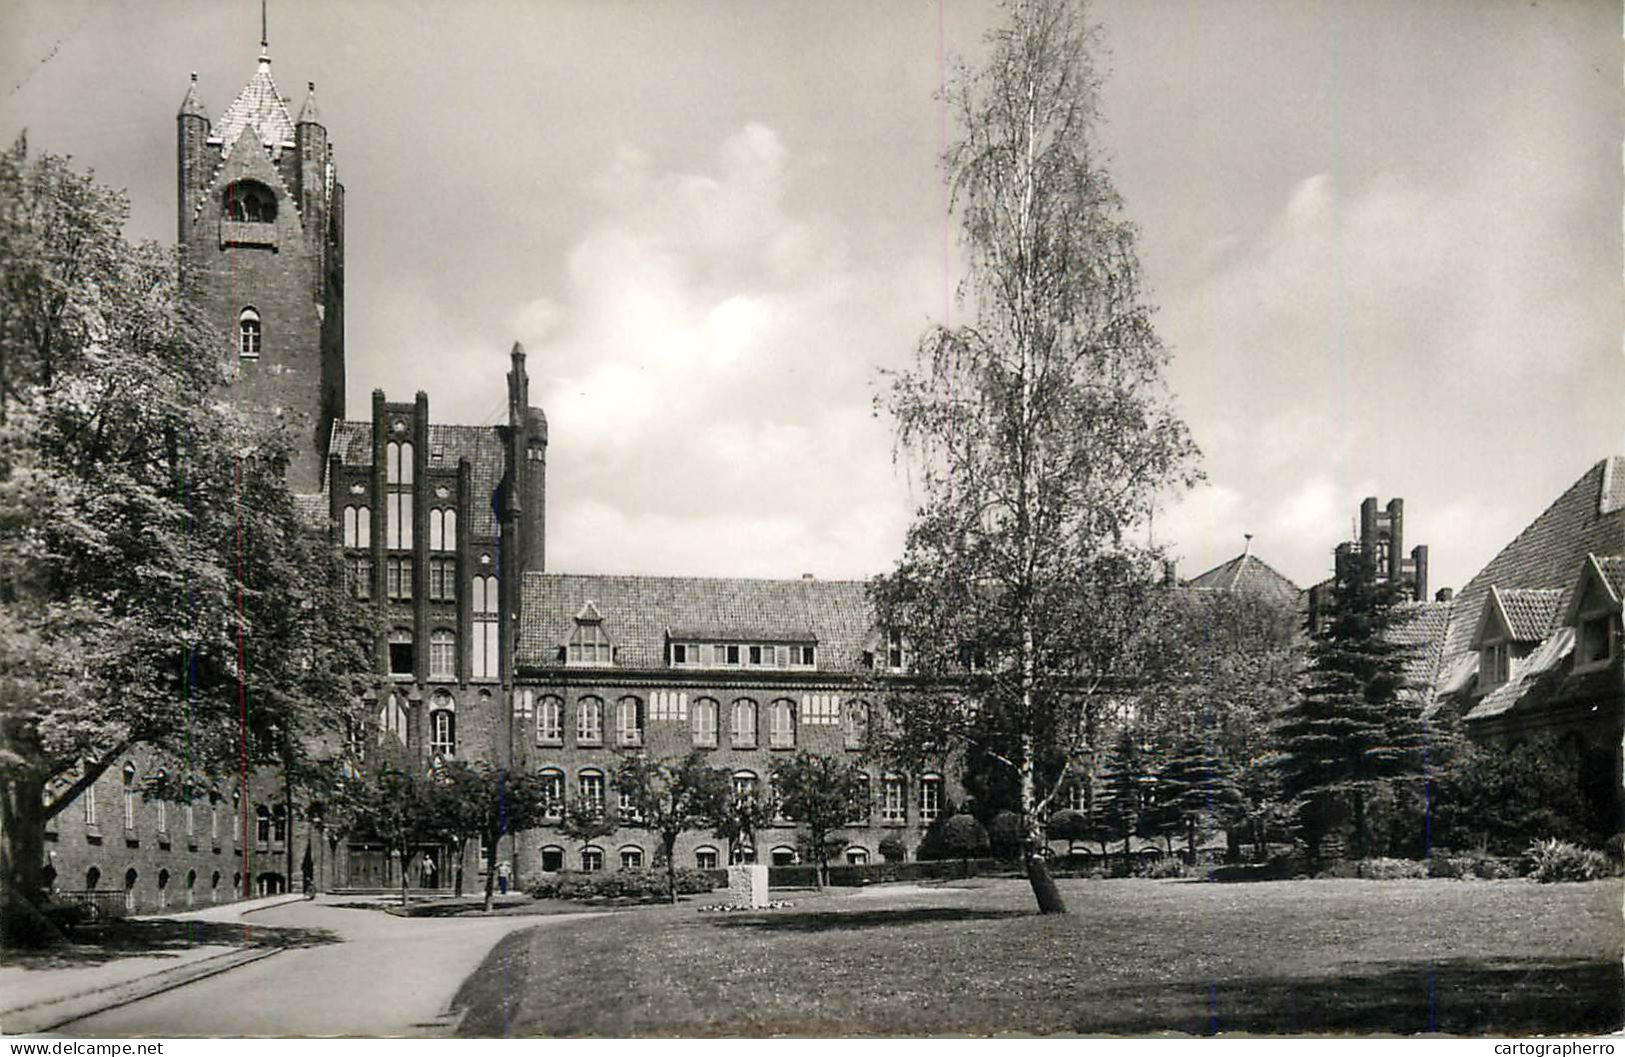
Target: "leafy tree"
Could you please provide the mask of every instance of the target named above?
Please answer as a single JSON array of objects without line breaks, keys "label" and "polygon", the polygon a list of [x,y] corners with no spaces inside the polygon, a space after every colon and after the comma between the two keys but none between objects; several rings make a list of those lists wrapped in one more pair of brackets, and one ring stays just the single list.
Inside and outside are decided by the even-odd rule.
[{"label": "leafy tree", "polygon": [[[1444,760],[1431,738],[1429,749],[1435,779],[1430,806],[1432,844],[1443,847],[1470,848],[1502,854],[1520,854],[1531,842],[1552,838],[1576,843],[1598,845],[1616,830],[1618,813],[1596,810],[1586,794],[1584,752],[1574,742],[1543,734],[1509,748],[1480,746],[1463,739],[1454,742]],[[1606,775],[1607,763],[1605,751],[1602,769]]]},{"label": "leafy tree", "polygon": [[245,752],[251,765],[281,760],[294,778],[315,771],[312,746],[338,731],[368,672],[367,616],[337,592],[337,555],[300,515],[283,481],[288,438],[214,400],[227,381],[214,340],[183,311],[174,255],[151,244],[130,246],[119,233],[128,210],[122,197],[50,155],[31,159],[22,139],[0,157],[0,624],[0,788],[0,863],[8,941],[37,939],[44,825],[137,745],[190,787],[238,772]]},{"label": "leafy tree", "polygon": [[1367,858],[1374,848],[1368,810],[1373,796],[1401,781],[1420,781],[1422,728],[1417,702],[1406,694],[1405,662],[1411,649],[1398,639],[1398,630],[1412,614],[1402,605],[1402,587],[1376,578],[1375,555],[1362,554],[1342,563],[1334,579],[1327,626],[1312,642],[1304,687],[1276,726],[1284,793],[1295,803],[1299,831],[1308,847],[1311,865],[1319,865],[1324,837],[1345,818],[1352,825],[1352,855]]},{"label": "leafy tree", "polygon": [[906,857],[906,846],[900,838],[895,835],[888,835],[879,842],[877,849],[886,862],[900,862]]},{"label": "leafy tree", "polygon": [[[1032,0],[1008,6],[1008,22],[990,35],[987,61],[979,71],[960,68],[946,94],[959,128],[944,158],[969,271],[961,293],[970,322],[935,328],[922,339],[913,368],[893,376],[878,402],[889,412],[923,498],[897,570],[872,585],[879,621],[902,634],[920,681],[888,702],[898,724],[884,748],[902,764],[922,752],[981,750],[1012,774],[1017,788],[1027,873],[1041,913],[1066,911],[1044,862],[1044,820],[1074,761],[1090,752],[1089,734],[1117,679],[1132,674],[1156,555],[1136,541],[1159,492],[1194,482],[1196,448],[1170,406],[1161,371],[1167,359],[1141,292],[1134,231],[1101,160],[1095,32],[1075,2]],[[1060,762],[1045,774],[1046,757]]]},{"label": "leafy tree", "polygon": [[[469,837],[478,838],[484,845],[486,874],[484,907],[488,912],[493,904],[500,842],[508,835],[539,826],[548,818],[552,805],[549,782],[538,772],[511,771],[483,762],[469,764],[461,761],[445,766],[437,795],[430,795],[425,816],[431,832],[437,832],[442,839],[453,839],[460,848]],[[598,812],[601,822],[605,813]]]},{"label": "leafy tree", "polygon": [[950,816],[942,830],[941,845],[945,852],[961,859],[963,876],[970,877],[969,859],[984,854],[989,850],[990,843],[987,831],[973,815],[966,813]]},{"label": "leafy tree", "polygon": [[777,811],[771,790],[763,790],[754,784],[743,786],[734,782],[731,777],[712,820],[714,836],[725,842],[730,852],[730,861],[742,856],[744,849],[755,849],[757,832],[773,822]]},{"label": "leafy tree", "polygon": [[868,785],[863,773],[853,764],[844,759],[798,751],[793,758],[776,762],[772,768],[773,785],[779,799],[779,812],[798,823],[804,832],[805,844],[817,863],[819,885],[827,884],[829,857],[832,851],[830,835],[867,809]]},{"label": "leafy tree", "polygon": [[361,823],[383,843],[386,856],[398,860],[400,904],[404,907],[408,904],[407,871],[409,858],[415,847],[440,835],[443,822],[430,779],[422,773],[404,750],[375,755],[369,772],[358,791]]},{"label": "leafy tree", "polygon": [[710,825],[729,795],[731,779],[728,773],[707,764],[708,754],[700,750],[694,750],[678,761],[656,761],[642,754],[625,757],[616,774],[614,784],[618,792],[630,802],[631,811],[622,815],[621,824],[649,831],[659,839],[667,873],[669,900],[676,904],[678,894],[674,850],[677,839],[684,832]]}]

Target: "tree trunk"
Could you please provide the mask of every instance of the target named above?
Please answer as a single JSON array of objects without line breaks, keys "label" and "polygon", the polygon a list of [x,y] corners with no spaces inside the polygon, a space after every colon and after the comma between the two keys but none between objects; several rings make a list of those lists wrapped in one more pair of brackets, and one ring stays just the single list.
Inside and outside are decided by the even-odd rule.
[{"label": "tree trunk", "polygon": [[496,882],[496,874],[497,846],[500,840],[500,832],[495,837],[487,832],[486,837],[486,860],[487,876],[485,886],[483,909],[488,913],[493,909],[494,901],[494,890]]},{"label": "tree trunk", "polygon": [[1047,863],[1042,855],[1029,847],[1026,856],[1026,873],[1041,914],[1067,914],[1067,909],[1063,899],[1048,869]]},{"label": "tree trunk", "polygon": [[456,857],[454,865],[454,895],[460,899],[464,893],[464,862],[466,854],[466,838],[460,837],[455,841]]},{"label": "tree trunk", "polygon": [[668,878],[668,890],[669,902],[674,905],[678,902],[678,897],[676,883],[674,853],[676,834],[663,835],[663,842]]},{"label": "tree trunk", "polygon": [[0,897],[0,935],[9,946],[40,946],[61,936],[41,911],[45,896],[43,875],[44,855],[43,779],[31,770],[0,786],[0,882],[4,887]]},{"label": "tree trunk", "polygon": [[1022,740],[1022,753],[1019,770],[1021,803],[1025,831],[1024,850],[1026,871],[1040,914],[1066,914],[1067,910],[1063,899],[1050,874],[1042,853],[1044,846],[1044,827],[1039,817],[1034,766],[1035,749],[1031,734],[1024,734]]},{"label": "tree trunk", "polygon": [[1355,846],[1354,850],[1356,858],[1363,860],[1369,856],[1365,798],[1363,790],[1356,788],[1353,793],[1353,807]]}]

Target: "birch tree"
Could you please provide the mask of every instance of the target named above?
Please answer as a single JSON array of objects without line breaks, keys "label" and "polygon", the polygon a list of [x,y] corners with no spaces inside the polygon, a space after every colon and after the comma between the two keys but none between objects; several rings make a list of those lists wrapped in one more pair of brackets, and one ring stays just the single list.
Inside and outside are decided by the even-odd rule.
[{"label": "birch tree", "polygon": [[1167,360],[1142,291],[1134,226],[1126,220],[1099,146],[1098,30],[1075,1],[1028,0],[1008,4],[1006,23],[991,34],[982,67],[959,66],[943,97],[958,127],[943,159],[967,270],[957,298],[965,321],[934,326],[920,341],[912,367],[888,377],[876,403],[894,420],[899,457],[908,460],[921,503],[896,570],[874,583],[873,598],[881,623],[904,642],[914,683],[891,697],[886,752],[902,760],[922,752],[977,751],[1009,771],[1018,790],[1026,867],[1041,912],[1066,910],[1044,864],[1044,820],[1079,760],[1093,750],[1115,690],[1131,670],[1156,558],[1142,531],[1160,492],[1196,481],[1196,447],[1170,405],[1161,372]]}]

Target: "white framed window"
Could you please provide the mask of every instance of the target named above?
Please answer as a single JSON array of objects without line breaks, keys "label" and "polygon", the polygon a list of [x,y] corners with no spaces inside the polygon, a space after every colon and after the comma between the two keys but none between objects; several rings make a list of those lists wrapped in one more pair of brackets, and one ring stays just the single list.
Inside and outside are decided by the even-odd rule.
[{"label": "white framed window", "polygon": [[409,550],[413,548],[413,495],[406,491],[397,491],[389,494],[386,498],[386,547],[395,550]]},{"label": "white framed window", "polygon": [[906,806],[905,783],[900,775],[887,775],[882,778],[882,822],[895,824],[906,822]]},{"label": "white framed window", "polygon": [[428,596],[430,600],[437,601],[454,602],[456,598],[455,588],[456,582],[456,558],[435,558],[429,558],[429,571]]},{"label": "white framed window", "polygon": [[695,861],[697,869],[706,870],[713,870],[718,868],[718,851],[715,847],[707,846],[702,846],[695,849]]},{"label": "white framed window", "polygon": [[807,668],[816,667],[816,647],[812,645],[792,645],[790,649],[790,666],[795,667]]},{"label": "white framed window", "polygon": [[430,669],[429,678],[434,679],[455,679],[457,664],[456,636],[454,632],[447,629],[437,629],[431,632],[430,653]]},{"label": "white framed window", "polygon": [[261,803],[255,807],[256,825],[256,845],[258,849],[263,851],[269,846],[271,837],[271,819],[269,810]]},{"label": "white framed window", "polygon": [[88,826],[97,826],[97,817],[96,790],[94,784],[86,787],[80,796],[83,805],[84,823]]},{"label": "white framed window", "polygon": [[795,706],[790,700],[781,698],[772,702],[769,709],[770,725],[770,736],[769,743],[771,748],[789,748],[795,746],[796,734],[795,727],[796,723]]},{"label": "white framed window", "polygon": [[370,548],[370,510],[366,505],[359,506],[347,506],[342,513],[342,525],[343,545],[348,548]]},{"label": "white framed window", "polygon": [[692,741],[695,746],[704,747],[715,747],[717,743],[717,702],[710,698],[700,698],[695,702],[692,714],[693,723],[692,732]]},{"label": "white framed window", "polygon": [[889,629],[887,635],[886,660],[886,667],[894,671],[901,671],[907,668],[909,661],[909,655],[902,632],[897,629]]},{"label": "white framed window", "polygon": [[562,871],[564,862],[564,849],[554,845],[543,846],[540,852],[541,868],[544,873],[549,873]]},{"label": "white framed window", "polygon": [[582,871],[588,873],[599,872],[603,870],[604,856],[602,849],[595,846],[589,846],[582,849],[580,858]]},{"label": "white framed window", "polygon": [[755,747],[758,739],[758,711],[757,702],[749,698],[739,698],[732,704],[731,742],[734,747]]},{"label": "white framed window", "polygon": [[539,744],[548,745],[561,745],[563,741],[562,722],[564,701],[557,696],[547,695],[541,699],[537,722],[537,735]]},{"label": "white framed window", "polygon": [[390,485],[409,485],[413,484],[414,464],[414,445],[410,442],[391,442],[386,445],[386,483]]},{"label": "white framed window", "polygon": [[262,322],[259,313],[252,307],[246,307],[240,311],[238,323],[238,354],[243,359],[257,359],[261,354],[263,341]]},{"label": "white framed window", "polygon": [[157,832],[161,834],[167,833],[167,800],[160,798],[154,801],[155,808],[156,826]]},{"label": "white framed window", "polygon": [[628,846],[620,849],[620,857],[621,869],[626,870],[640,869],[643,864],[643,850],[636,846]]},{"label": "white framed window", "polygon": [[739,770],[734,772],[731,779],[734,796],[738,799],[752,799],[756,796],[758,785],[758,777],[754,772],[747,770]]},{"label": "white framed window", "polygon": [[617,729],[617,742],[622,746],[639,746],[643,744],[643,713],[642,702],[634,696],[624,696],[618,700],[616,713]]},{"label": "white framed window", "polygon": [[606,665],[612,662],[612,645],[600,622],[595,621],[579,621],[568,643],[568,662],[573,665]]},{"label": "white framed window", "polygon": [[920,796],[919,819],[922,824],[927,824],[936,820],[941,815],[943,779],[941,775],[928,774],[921,777],[919,788]]},{"label": "white framed window", "polygon": [[408,741],[408,714],[405,706],[398,695],[392,692],[388,696],[379,714],[379,742],[382,743],[387,736],[393,736],[404,746]]},{"label": "white framed window", "polygon": [[1505,642],[1487,644],[1481,649],[1480,672],[1480,682],[1487,688],[1498,686],[1507,682],[1510,677],[1511,657],[1509,644]]},{"label": "white framed window", "polygon": [[602,771],[595,769],[587,769],[579,773],[579,793],[584,808],[596,814],[601,814],[605,806],[605,779]]},{"label": "white framed window", "polygon": [[430,510],[429,517],[430,550],[440,552],[456,551],[457,515],[455,509],[437,509]]},{"label": "white framed window", "polygon": [[847,820],[847,825],[854,826],[864,826],[869,824],[871,811],[871,787],[870,780],[867,774],[859,774],[858,779],[859,792],[855,799],[853,817]]},{"label": "white framed window", "polygon": [[857,866],[867,865],[869,861],[869,855],[868,850],[862,847],[855,846],[845,849],[845,857],[848,865]]},{"label": "white framed window", "polygon": [[544,818],[550,821],[557,821],[562,818],[565,804],[565,776],[562,770],[552,767],[543,769],[540,773],[541,784],[545,807]]},{"label": "white framed window", "polygon": [[633,823],[641,820],[641,814],[635,803],[632,795],[628,790],[618,790],[617,799],[618,816],[624,823]]},{"label": "white framed window", "polygon": [[1068,809],[1080,813],[1086,811],[1086,789],[1082,781],[1074,781],[1067,788],[1068,804]]},{"label": "white framed window", "polygon": [[473,576],[471,583],[472,634],[471,663],[472,679],[494,679],[499,677],[499,637],[498,584],[495,576]]},{"label": "white framed window", "polygon": [[603,701],[593,695],[579,699],[577,711],[576,740],[578,744],[589,745],[597,745],[602,743],[603,724]]},{"label": "white framed window", "polygon": [[133,763],[127,763],[122,771],[123,783],[123,823],[125,831],[133,831],[136,827],[136,804],[137,790],[135,786],[136,771]]},{"label": "white framed window", "polygon": [[390,599],[401,600],[409,600],[413,597],[414,577],[414,558],[409,557],[391,557],[386,559],[386,594]]},{"label": "white framed window", "polygon": [[412,632],[405,628],[396,628],[390,633],[388,652],[390,676],[399,677],[412,677],[415,671],[415,639]]},{"label": "white framed window", "polygon": [[449,696],[442,698],[437,696],[437,707],[433,708],[430,714],[431,740],[430,753],[448,757],[455,755],[455,711],[450,707],[445,707],[451,704]]}]

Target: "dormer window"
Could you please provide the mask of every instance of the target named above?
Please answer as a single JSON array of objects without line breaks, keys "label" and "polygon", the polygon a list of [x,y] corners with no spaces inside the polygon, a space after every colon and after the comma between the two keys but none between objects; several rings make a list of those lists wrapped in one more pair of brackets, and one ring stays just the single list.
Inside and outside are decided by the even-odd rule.
[{"label": "dormer window", "polygon": [[1505,641],[1485,644],[1480,651],[1480,667],[1479,671],[1480,687],[1487,689],[1504,684],[1510,677],[1511,654],[1509,645]]},{"label": "dormer window", "polygon": [[888,669],[895,671],[904,670],[908,664],[908,653],[901,630],[892,629],[887,632],[886,665]]},{"label": "dormer window", "polygon": [[602,618],[594,604],[589,601],[576,618],[576,626],[567,645],[567,660],[570,665],[607,665],[613,662],[613,650],[611,642],[602,626]]},{"label": "dormer window", "polygon": [[1605,612],[1594,616],[1583,617],[1578,629],[1576,643],[1576,667],[1583,669],[1606,666],[1614,657],[1616,650],[1615,643],[1618,637],[1615,631],[1615,621],[1610,613]]}]

